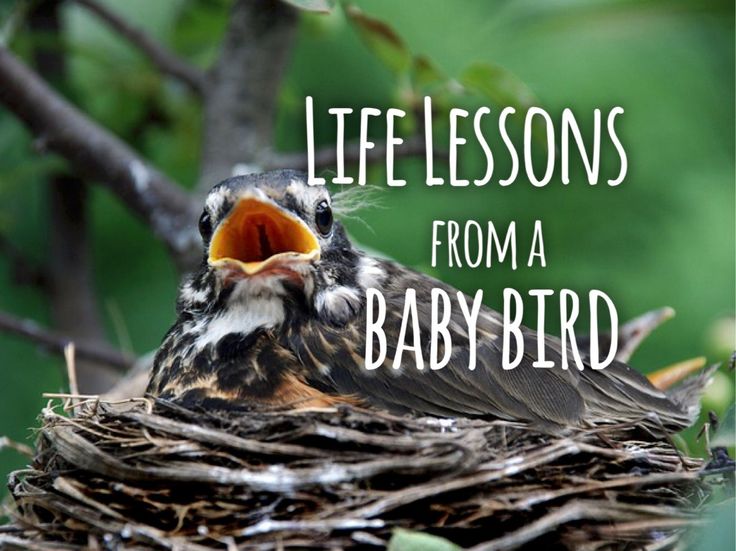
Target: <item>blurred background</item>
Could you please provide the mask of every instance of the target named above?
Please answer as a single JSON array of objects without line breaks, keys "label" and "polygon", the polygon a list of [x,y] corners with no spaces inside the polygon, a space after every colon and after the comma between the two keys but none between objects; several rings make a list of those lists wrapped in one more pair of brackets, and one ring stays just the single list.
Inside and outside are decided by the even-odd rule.
[{"label": "blurred background", "polygon": [[[732,2],[599,0],[422,2],[356,1],[370,20],[350,15],[339,5],[330,14],[300,13],[296,40],[277,96],[275,146],[280,152],[304,151],[304,96],[314,96],[318,144],[334,145],[334,121],[327,115],[327,107],[401,107],[410,112],[425,93],[434,95],[437,109],[436,143],[447,143],[446,109],[455,105],[471,109],[488,104],[495,115],[487,118],[487,136],[492,137],[499,105],[541,105],[558,121],[563,108],[571,106],[583,128],[592,123],[592,109],[625,108],[616,125],[629,157],[629,175],[620,187],[587,186],[581,162],[573,162],[573,183],[563,188],[557,175],[545,189],[535,189],[522,177],[505,189],[494,182],[483,188],[426,188],[423,157],[399,161],[395,175],[408,181],[406,188],[377,193],[381,206],[358,213],[363,220],[345,222],[357,242],[434,275],[470,293],[483,287],[488,304],[499,308],[502,288],[571,288],[583,296],[594,287],[612,296],[622,321],[667,304],[678,315],[655,332],[635,355],[631,364],[644,373],[699,355],[711,362],[726,361],[736,345],[734,341],[734,18]],[[18,22],[17,5],[1,2],[4,33],[12,51],[28,61],[41,40],[66,56],[66,75],[57,88],[79,108],[120,137],[180,185],[192,189],[199,176],[203,126],[201,102],[183,85],[161,75],[141,53],[82,6],[69,2],[61,7],[62,33],[52,38]],[[179,274],[161,242],[108,191],[92,184],[89,189],[89,239],[93,294],[106,338],[111,345],[135,356],[153,351],[172,322]],[[39,286],[17,281],[18,256],[40,267],[54,255],[73,256],[73,251],[54,250],[53,217],[49,214],[50,190],[67,167],[60,157],[39,154],[32,137],[12,114],[0,107],[0,234],[5,245],[0,260],[0,310],[53,327],[48,296]],[[103,3],[194,64],[205,69],[216,59],[232,3],[226,0],[133,0]],[[36,416],[47,401],[41,393],[68,390],[63,358],[40,351],[37,344],[1,333],[0,435],[30,443]],[[499,229],[516,219],[519,235],[520,268],[497,264],[491,269],[430,269],[431,221],[436,219],[493,221]],[[461,130],[469,139],[460,156],[461,177],[478,178],[486,171],[482,151],[472,136],[472,120]],[[526,248],[535,218],[544,222],[547,269],[526,269]],[[733,402],[733,373],[723,368],[704,405],[720,414]],[[9,449],[0,450],[0,473],[25,465],[26,458]],[[603,174],[610,178],[617,166],[613,147],[603,146]],[[369,168],[368,181],[384,189],[385,165],[381,162]],[[496,151],[496,175],[507,175],[510,168],[499,143],[491,142]],[[410,116],[401,125],[406,136],[415,132],[420,121]],[[686,436],[692,453],[704,454],[703,445]],[[528,326],[537,318],[531,301],[524,315]],[[550,314],[548,332],[557,332],[556,306]],[[347,137],[358,138],[357,121],[347,126]],[[446,165],[436,162],[435,173],[448,179]],[[376,123],[370,136],[380,140],[385,130]]]}]

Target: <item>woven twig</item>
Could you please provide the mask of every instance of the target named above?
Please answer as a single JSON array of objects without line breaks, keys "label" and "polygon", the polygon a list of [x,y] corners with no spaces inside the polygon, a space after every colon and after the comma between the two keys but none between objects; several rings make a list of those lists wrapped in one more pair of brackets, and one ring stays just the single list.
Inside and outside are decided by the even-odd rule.
[{"label": "woven twig", "polygon": [[396,526],[429,532],[476,550],[510,549],[543,542],[590,549],[622,548],[629,544],[659,549],[676,547],[686,529],[700,522],[698,512],[723,475],[704,469],[702,460],[681,456],[668,442],[644,439],[635,426],[606,426],[551,437],[511,422],[400,417],[348,407],[329,411],[262,411],[230,412],[190,411],[168,403],[158,402],[153,411],[141,404],[126,408],[90,400],[77,406],[78,414],[70,418],[50,407],[44,411],[33,468],[11,474],[12,525],[0,529],[0,546],[36,549],[207,549],[315,547],[328,549],[386,544]]}]

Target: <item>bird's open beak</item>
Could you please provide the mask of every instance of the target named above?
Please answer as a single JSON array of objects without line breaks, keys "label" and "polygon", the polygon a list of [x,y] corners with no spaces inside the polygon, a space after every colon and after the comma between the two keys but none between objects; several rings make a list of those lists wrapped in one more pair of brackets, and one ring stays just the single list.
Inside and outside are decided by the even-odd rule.
[{"label": "bird's open beak", "polygon": [[272,203],[251,197],[247,197],[240,200],[216,230],[210,244],[208,263],[214,267],[238,267],[247,275],[253,275],[271,269],[286,268],[293,263],[306,262],[319,259],[320,255],[319,243],[314,235],[302,220]]}]

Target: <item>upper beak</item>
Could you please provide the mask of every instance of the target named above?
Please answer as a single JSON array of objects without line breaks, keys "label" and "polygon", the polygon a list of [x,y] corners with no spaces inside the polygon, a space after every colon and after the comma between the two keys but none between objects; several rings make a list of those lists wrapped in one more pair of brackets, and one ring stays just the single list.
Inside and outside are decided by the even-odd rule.
[{"label": "upper beak", "polygon": [[320,255],[319,243],[314,235],[301,219],[283,210],[273,203],[252,197],[241,198],[217,228],[210,242],[208,262],[213,267],[236,265],[247,275],[252,275],[269,268],[297,262],[306,262],[319,259]]}]

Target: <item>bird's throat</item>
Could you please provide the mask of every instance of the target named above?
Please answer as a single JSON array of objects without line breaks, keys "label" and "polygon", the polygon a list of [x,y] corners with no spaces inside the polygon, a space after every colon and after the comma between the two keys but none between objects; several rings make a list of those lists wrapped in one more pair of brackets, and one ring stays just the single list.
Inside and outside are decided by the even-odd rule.
[{"label": "bird's throat", "polygon": [[212,267],[237,267],[246,275],[252,275],[270,268],[284,268],[291,264],[308,262],[319,258],[320,250],[319,244],[315,236],[301,219],[270,202],[253,197],[245,197],[238,202],[224,221],[218,226],[211,240],[208,261]]}]

